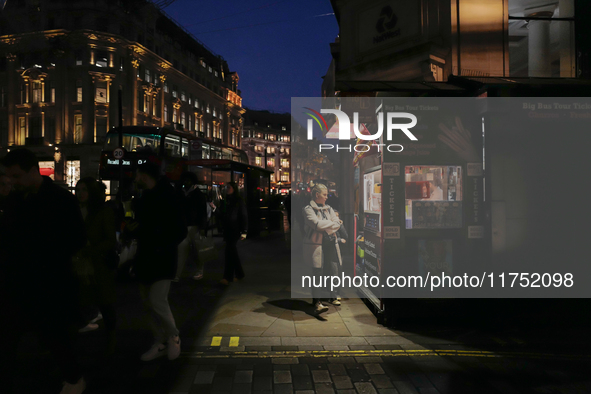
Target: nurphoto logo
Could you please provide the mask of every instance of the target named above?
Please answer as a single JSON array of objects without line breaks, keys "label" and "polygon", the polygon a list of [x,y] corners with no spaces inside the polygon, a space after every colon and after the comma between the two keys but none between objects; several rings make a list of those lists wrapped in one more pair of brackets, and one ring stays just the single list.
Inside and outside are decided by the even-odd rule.
[{"label": "nurphoto logo", "polygon": [[[377,112],[377,131],[373,134],[360,132],[359,112],[353,112],[353,123],[351,123],[349,116],[343,111],[335,109],[321,109],[320,113],[310,108],[306,107],[304,108],[314,113],[304,112],[312,118],[307,120],[307,139],[312,141],[313,135],[314,119],[322,131],[328,132],[328,128],[327,123],[322,114],[332,114],[336,116],[339,129],[339,140],[351,140],[351,126],[355,137],[359,140],[366,141],[376,141],[381,138],[384,130],[384,112]],[[415,136],[409,129],[415,127],[417,123],[417,117],[411,113],[405,112],[388,112],[386,115],[386,141],[393,141],[393,130],[400,130],[412,141],[418,140]],[[346,146],[336,146],[337,151],[344,150],[360,152],[365,152],[371,149],[371,146],[367,144],[357,144]],[[393,152],[401,152],[404,148],[399,144],[372,144],[376,146],[379,152],[381,147],[385,146],[388,151]],[[335,149],[334,144],[320,144],[319,151]],[[395,119],[409,119],[410,123],[395,123]],[[361,130],[367,131],[367,127],[363,124]]]}]

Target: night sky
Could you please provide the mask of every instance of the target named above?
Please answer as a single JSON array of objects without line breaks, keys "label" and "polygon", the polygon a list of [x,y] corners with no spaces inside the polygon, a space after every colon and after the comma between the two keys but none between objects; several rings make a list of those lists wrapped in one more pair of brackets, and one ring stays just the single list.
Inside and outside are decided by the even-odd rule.
[{"label": "night sky", "polygon": [[239,88],[242,92],[243,106],[254,109],[268,110],[276,112],[290,112],[290,97],[320,97],[322,78],[328,69],[331,59],[329,44],[334,41],[338,33],[338,26],[329,0],[303,0],[299,1],[277,0],[253,0],[248,2],[236,0],[177,0],[163,10],[195,36],[215,53],[222,56],[227,62],[231,71],[236,71],[240,77]]}]

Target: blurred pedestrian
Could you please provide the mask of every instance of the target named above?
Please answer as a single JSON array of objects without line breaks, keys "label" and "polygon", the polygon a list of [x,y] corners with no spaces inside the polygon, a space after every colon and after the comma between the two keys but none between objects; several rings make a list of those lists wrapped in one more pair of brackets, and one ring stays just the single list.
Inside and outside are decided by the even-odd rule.
[{"label": "blurred pedestrian", "polygon": [[12,189],[12,184],[9,176],[4,173],[5,172],[0,172],[0,218],[3,213],[4,207],[8,196]]},{"label": "blurred pedestrian", "polygon": [[[2,254],[2,269],[9,301],[14,308],[14,314],[4,320],[2,325],[9,323],[15,331],[10,335],[2,334],[3,348],[0,354],[8,359],[0,360],[4,372],[9,372],[14,363],[19,334],[31,328],[38,333],[53,355],[65,381],[61,393],[82,393],[86,386],[81,369],[76,360],[74,348],[78,310],[77,281],[72,269],[72,256],[86,244],[84,222],[75,197],[70,193],[57,185],[48,177],[41,176],[37,159],[34,153],[26,149],[16,149],[10,151],[3,160],[7,175],[11,178],[15,190],[8,197],[0,231],[0,250]],[[20,385],[16,382],[15,391],[21,393]]]},{"label": "blurred pedestrian", "polygon": [[146,309],[152,318],[151,326],[154,337],[154,345],[140,357],[144,361],[149,361],[167,354],[169,360],[175,360],[180,354],[180,342],[179,333],[168,300],[168,296],[171,282],[175,277],[177,266],[177,250],[179,243],[187,236],[187,229],[182,217],[173,188],[166,177],[161,175],[160,167],[155,163],[149,161],[137,167],[135,180],[137,187],[143,191],[135,206],[135,218],[137,222],[137,255],[133,269],[137,278],[140,282],[140,292]]},{"label": "blurred pedestrian", "polygon": [[[312,200],[303,209],[303,213],[305,225],[304,243],[303,247],[304,259],[308,261],[312,266],[313,276],[318,278],[324,276],[325,270],[330,262],[330,264],[337,259],[336,240],[336,233],[342,224],[331,207],[325,204],[328,197],[328,191],[325,185],[321,184],[315,184],[311,190]],[[313,286],[312,287],[313,305],[317,314],[325,312],[329,309],[321,301],[323,291]]]},{"label": "blurred pedestrian", "polygon": [[238,187],[235,182],[229,182],[226,187],[226,198],[223,200],[219,209],[224,239],[226,243],[225,250],[225,267],[223,279],[219,283],[226,285],[233,281],[242,279],[245,275],[242,267],[237,248],[238,241],[246,238],[248,226],[248,219],[246,206],[239,194]]},{"label": "blurred pedestrian", "polygon": [[182,210],[187,226],[187,237],[178,245],[178,259],[177,272],[175,280],[178,281],[184,269],[184,267],[188,259],[194,262],[197,266],[193,275],[194,279],[199,280],[203,278],[203,262],[199,260],[198,251],[201,230],[206,230],[208,204],[206,195],[199,189],[197,175],[191,172],[184,172],[180,178],[180,189],[181,199],[183,203]]},{"label": "blurred pedestrian", "polygon": [[[118,264],[116,252],[116,229],[115,216],[113,210],[105,204],[105,197],[98,181],[91,177],[85,177],[76,184],[76,194],[82,215],[85,221],[88,244],[76,254],[79,265],[89,264],[91,274],[81,282],[81,305],[94,307],[95,317],[80,331],[88,331],[98,328],[96,322],[102,318],[105,325],[107,340],[106,353],[111,356],[114,352],[115,344],[116,315],[115,310],[116,293],[115,284],[115,270]],[[98,316],[95,312],[98,305]]]}]

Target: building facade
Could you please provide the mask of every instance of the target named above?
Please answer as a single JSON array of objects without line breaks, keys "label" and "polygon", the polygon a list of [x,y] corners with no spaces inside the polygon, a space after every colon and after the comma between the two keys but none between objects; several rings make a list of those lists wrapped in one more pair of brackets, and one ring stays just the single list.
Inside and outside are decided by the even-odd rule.
[{"label": "building facade", "polygon": [[247,154],[251,165],[262,167],[273,172],[270,179],[272,189],[284,193],[290,189],[292,180],[291,173],[292,168],[291,151],[291,115],[287,113],[275,113],[264,110],[253,110],[247,109],[244,115],[244,124],[242,136],[242,148]]},{"label": "building facade", "polygon": [[[428,244],[450,246],[442,261],[467,270],[480,263],[487,267],[514,267],[525,261],[556,262],[568,242],[571,263],[588,254],[588,247],[580,233],[584,227],[571,218],[580,217],[573,206],[565,208],[568,212],[557,209],[566,188],[541,188],[539,184],[559,177],[564,184],[577,183],[586,178],[581,168],[588,168],[589,160],[579,147],[589,139],[579,131],[556,128],[556,134],[540,132],[546,125],[508,132],[511,119],[502,119],[492,112],[476,113],[478,159],[444,158],[445,147],[436,128],[420,132],[432,141],[430,156],[414,157],[386,153],[373,156],[365,163],[355,165],[352,153],[342,152],[338,184],[350,192],[340,194],[347,229],[353,226],[354,213],[364,214],[371,219],[371,204],[361,207],[354,191],[391,202],[379,208],[379,213],[392,220],[387,228],[377,236],[365,226],[383,247],[384,259],[381,266],[388,276],[405,263],[414,270],[419,267],[421,247]],[[425,0],[406,2],[387,0],[331,0],[341,33],[331,45],[332,60],[322,86],[322,96],[327,97],[444,97],[452,96],[493,97],[591,97],[589,57],[591,44],[590,3],[585,0],[459,0],[455,1]],[[417,230],[408,223],[414,208],[412,186],[421,170],[443,164],[452,164],[463,170],[462,181],[471,187],[470,198],[464,198],[465,207],[478,207],[460,213],[456,231],[424,227]],[[378,174],[394,188],[387,196],[381,186],[375,190],[362,180],[380,179]],[[561,139],[559,133],[564,131],[570,138]],[[561,176],[550,175],[555,167]],[[554,228],[569,229],[558,234]],[[405,145],[412,152],[413,142]],[[467,226],[478,223],[471,231]],[[544,194],[544,202],[536,197]]]},{"label": "building facade", "polygon": [[144,125],[176,128],[235,147],[241,147],[242,107],[237,72],[231,72],[226,61],[205,46],[152,3],[146,0],[83,0],[73,1],[23,0],[7,3],[1,14],[0,35],[0,156],[12,147],[25,146],[36,152],[41,161],[42,172],[72,187],[81,176],[96,176],[101,148],[108,130],[118,125]]}]

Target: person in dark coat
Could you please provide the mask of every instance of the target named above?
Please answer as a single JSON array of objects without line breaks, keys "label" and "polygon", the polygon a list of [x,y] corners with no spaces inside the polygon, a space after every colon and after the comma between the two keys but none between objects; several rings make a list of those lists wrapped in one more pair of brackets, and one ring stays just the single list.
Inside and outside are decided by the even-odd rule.
[{"label": "person in dark coat", "polygon": [[[116,232],[115,215],[112,209],[105,204],[105,198],[98,181],[91,177],[87,177],[80,180],[76,186],[76,194],[80,207],[82,215],[85,221],[88,243],[77,255],[82,264],[89,263],[92,274],[81,285],[82,305],[87,306],[98,307],[101,316],[104,320],[107,336],[106,354],[113,354],[115,345],[116,316],[115,311],[116,291],[115,287],[116,249]],[[96,318],[85,326],[86,331],[97,328]]]},{"label": "person in dark coat", "polygon": [[[0,360],[3,372],[8,373],[13,364],[19,335],[27,329],[35,330],[50,350],[59,366],[65,381],[62,393],[82,393],[86,386],[81,369],[76,360],[74,349],[78,311],[77,281],[72,268],[72,258],[86,243],[85,226],[75,196],[57,185],[48,177],[40,175],[38,161],[33,152],[26,149],[15,149],[8,153],[3,160],[7,175],[11,178],[15,190],[8,196],[0,228],[1,275],[5,280],[8,301],[13,308],[13,313],[2,325],[4,331],[6,323],[15,331],[11,334],[2,333],[3,348],[0,354],[9,360]],[[18,386],[14,390],[20,392]]]},{"label": "person in dark coat", "polygon": [[226,285],[235,280],[242,279],[245,275],[240,260],[237,248],[237,244],[239,240],[245,240],[248,227],[248,219],[246,206],[239,194],[236,182],[228,182],[226,189],[226,198],[222,201],[219,213],[222,226],[224,239],[226,243],[225,252],[225,265],[224,276],[220,283]]},{"label": "person in dark coat", "polygon": [[137,222],[137,253],[134,268],[135,275],[140,282],[140,290],[146,310],[152,315],[152,329],[155,341],[154,345],[140,357],[144,361],[149,361],[166,354],[170,360],[176,359],[180,354],[180,342],[178,330],[168,302],[168,295],[171,281],[175,278],[177,266],[177,245],[187,236],[187,229],[180,211],[174,189],[166,178],[161,175],[160,168],[157,164],[150,161],[138,166],[135,180],[137,187],[142,190],[142,194],[135,206],[135,218]]}]

